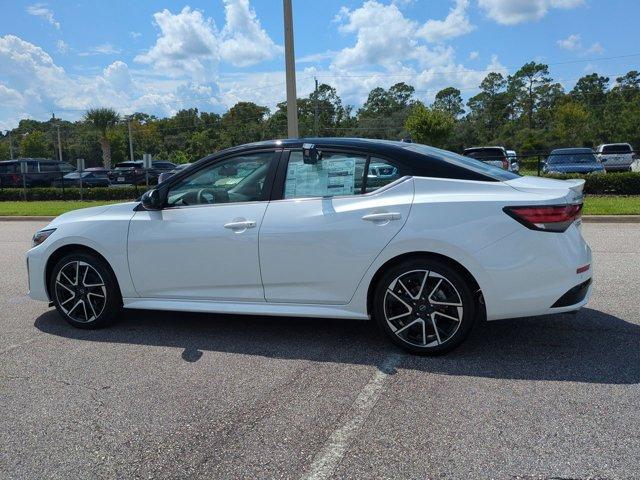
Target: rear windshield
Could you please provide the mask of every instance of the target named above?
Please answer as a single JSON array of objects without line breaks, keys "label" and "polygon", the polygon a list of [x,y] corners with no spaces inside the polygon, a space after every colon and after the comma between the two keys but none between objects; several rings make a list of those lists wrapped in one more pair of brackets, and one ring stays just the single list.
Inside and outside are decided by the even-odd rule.
[{"label": "rear windshield", "polygon": [[484,148],[482,149],[466,149],[464,152],[464,156],[474,158],[480,160],[495,160],[500,161],[506,158],[503,150],[495,148],[494,149],[488,148]]},{"label": "rear windshield", "polygon": [[602,148],[602,153],[609,154],[624,154],[631,153],[631,147],[627,144],[615,144],[613,145],[607,145]]},{"label": "rear windshield", "polygon": [[598,163],[596,158],[594,154],[590,152],[557,152],[552,154],[547,158],[547,163],[552,164],[574,164],[578,163],[582,164],[591,163]]},{"label": "rear windshield", "polygon": [[405,149],[413,151],[433,158],[437,158],[450,163],[463,167],[481,174],[489,176],[499,180],[505,181],[519,178],[519,175],[508,171],[496,166],[478,160],[445,150],[425,145],[414,143],[408,143],[402,145]]}]

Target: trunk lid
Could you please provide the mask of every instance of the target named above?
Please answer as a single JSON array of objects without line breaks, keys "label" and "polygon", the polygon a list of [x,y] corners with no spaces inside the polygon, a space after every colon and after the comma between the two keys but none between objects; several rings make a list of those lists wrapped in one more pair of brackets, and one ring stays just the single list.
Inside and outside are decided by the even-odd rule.
[{"label": "trunk lid", "polygon": [[510,180],[504,182],[515,189],[523,192],[542,195],[548,197],[563,197],[567,203],[583,203],[583,191],[585,179],[574,179],[562,180],[538,177],[530,176],[525,176]]}]

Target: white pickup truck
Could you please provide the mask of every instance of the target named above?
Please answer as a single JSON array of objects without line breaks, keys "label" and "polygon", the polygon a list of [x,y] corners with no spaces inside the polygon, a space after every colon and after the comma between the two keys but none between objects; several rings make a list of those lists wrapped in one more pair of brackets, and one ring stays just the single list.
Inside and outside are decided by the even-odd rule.
[{"label": "white pickup truck", "polygon": [[596,151],[596,155],[598,159],[602,164],[607,172],[612,171],[630,171],[634,158],[633,149],[629,143],[613,143],[611,144],[602,144],[597,147]]}]

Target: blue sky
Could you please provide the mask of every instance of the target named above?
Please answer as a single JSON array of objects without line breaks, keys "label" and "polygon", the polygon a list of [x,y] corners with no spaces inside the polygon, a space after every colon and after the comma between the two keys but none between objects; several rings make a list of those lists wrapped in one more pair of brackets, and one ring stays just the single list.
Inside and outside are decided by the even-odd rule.
[{"label": "blue sky", "polygon": [[[3,1],[0,20],[0,128],[12,127],[23,117],[47,119],[52,111],[61,118],[76,119],[89,107],[110,106],[125,114],[140,110],[162,116],[190,107],[221,112],[241,99],[271,106],[285,98],[281,0],[133,1]],[[419,97],[428,103],[439,89],[452,85],[461,89],[465,99],[474,94],[481,79],[491,70],[509,74],[529,59],[548,63],[553,77],[569,89],[581,75],[595,71],[614,78],[639,67],[640,49],[631,20],[640,15],[640,2],[625,0],[342,0],[309,1],[293,0],[299,96],[311,91],[314,76],[336,87],[346,103],[360,105],[371,88],[405,81],[415,86]]]}]

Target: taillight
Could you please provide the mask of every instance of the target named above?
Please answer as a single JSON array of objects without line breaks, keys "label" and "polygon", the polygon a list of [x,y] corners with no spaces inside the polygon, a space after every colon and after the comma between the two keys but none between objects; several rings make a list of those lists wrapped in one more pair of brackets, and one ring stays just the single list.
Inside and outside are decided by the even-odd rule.
[{"label": "taillight", "polygon": [[569,205],[529,206],[507,207],[503,208],[504,212],[528,228],[533,230],[553,232],[564,232],[573,222],[581,217],[582,204],[573,204]]},{"label": "taillight", "polygon": [[505,170],[509,170],[509,161],[507,160],[502,160],[502,168]]}]

